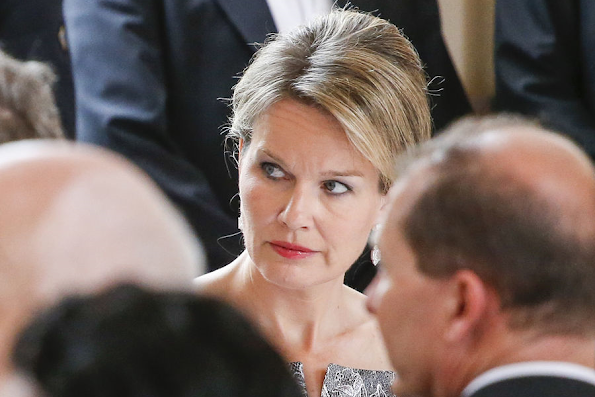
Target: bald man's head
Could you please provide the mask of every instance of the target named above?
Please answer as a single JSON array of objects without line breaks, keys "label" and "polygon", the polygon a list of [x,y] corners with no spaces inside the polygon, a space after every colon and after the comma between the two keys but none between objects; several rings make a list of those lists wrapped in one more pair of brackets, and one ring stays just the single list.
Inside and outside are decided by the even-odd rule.
[{"label": "bald man's head", "polygon": [[0,344],[7,346],[6,342],[33,311],[43,305],[51,303],[65,294],[93,292],[116,282],[126,281],[157,288],[187,288],[193,278],[204,271],[204,258],[200,247],[183,219],[147,177],[123,159],[99,149],[79,146],[68,142],[25,141],[0,145],[0,303],[0,315],[5,319],[0,330]]},{"label": "bald man's head", "polygon": [[461,269],[470,268],[497,291],[503,309],[510,311],[512,326],[536,326],[548,332],[595,334],[595,196],[595,169],[586,155],[569,140],[527,122],[508,118],[473,119],[457,123],[437,139],[418,149],[404,165],[401,179],[394,190],[409,191],[407,205],[400,194],[400,205],[410,206],[405,215],[393,205],[393,225],[389,216],[386,227],[398,226],[417,256],[417,266],[424,273],[433,277],[448,277]]}]

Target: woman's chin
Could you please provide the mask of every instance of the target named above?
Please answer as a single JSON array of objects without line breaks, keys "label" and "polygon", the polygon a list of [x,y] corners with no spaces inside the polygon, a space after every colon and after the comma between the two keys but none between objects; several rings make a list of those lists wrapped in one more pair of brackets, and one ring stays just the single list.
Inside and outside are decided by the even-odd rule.
[{"label": "woman's chin", "polygon": [[303,290],[327,284],[337,278],[342,285],[343,273],[333,278],[328,274],[317,274],[317,272],[307,266],[297,266],[292,264],[276,263],[269,267],[262,267],[258,269],[264,280],[280,288],[291,290]]}]

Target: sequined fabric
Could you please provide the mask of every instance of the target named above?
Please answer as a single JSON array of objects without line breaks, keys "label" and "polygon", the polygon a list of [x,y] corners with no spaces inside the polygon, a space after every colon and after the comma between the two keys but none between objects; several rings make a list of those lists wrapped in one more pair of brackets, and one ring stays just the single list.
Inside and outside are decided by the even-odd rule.
[{"label": "sequined fabric", "polygon": [[[391,385],[395,377],[395,373],[391,371],[380,371],[356,369],[330,363],[327,369],[323,385],[321,397],[395,397],[391,390]],[[301,389],[303,397],[308,397],[306,388],[302,362],[293,362],[289,364],[290,370]]]}]

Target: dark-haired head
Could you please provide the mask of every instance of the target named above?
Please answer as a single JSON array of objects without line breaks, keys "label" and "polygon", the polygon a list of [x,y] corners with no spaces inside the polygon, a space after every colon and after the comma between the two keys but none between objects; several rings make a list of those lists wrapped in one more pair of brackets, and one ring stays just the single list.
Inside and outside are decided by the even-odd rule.
[{"label": "dark-haired head", "polygon": [[40,315],[22,334],[16,346],[14,360],[19,369],[32,376],[50,397],[98,396],[127,396],[200,397],[233,396],[299,396],[297,390],[283,360],[241,315],[224,303],[192,294],[179,292],[151,292],[132,286],[120,286],[94,296],[69,298]]}]

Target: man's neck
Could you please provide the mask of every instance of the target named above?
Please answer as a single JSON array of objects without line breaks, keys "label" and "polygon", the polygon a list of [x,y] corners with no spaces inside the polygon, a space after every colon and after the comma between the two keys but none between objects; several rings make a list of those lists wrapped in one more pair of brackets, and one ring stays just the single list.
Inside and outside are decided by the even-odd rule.
[{"label": "man's neck", "polygon": [[509,348],[499,355],[494,355],[494,364],[492,367],[514,363],[530,361],[556,361],[572,363],[592,368],[595,366],[595,338],[575,335],[537,335],[534,333],[529,333],[523,338],[519,338],[520,343],[511,343]]},{"label": "man's neck", "polygon": [[522,331],[511,331],[504,336],[491,336],[490,341],[486,340],[472,350],[460,353],[454,365],[449,366],[436,383],[434,396],[439,397],[458,397],[469,383],[482,374],[494,368],[512,364],[537,361],[573,363],[592,369],[595,365],[595,339],[590,337],[567,335],[540,335],[534,332]]}]

